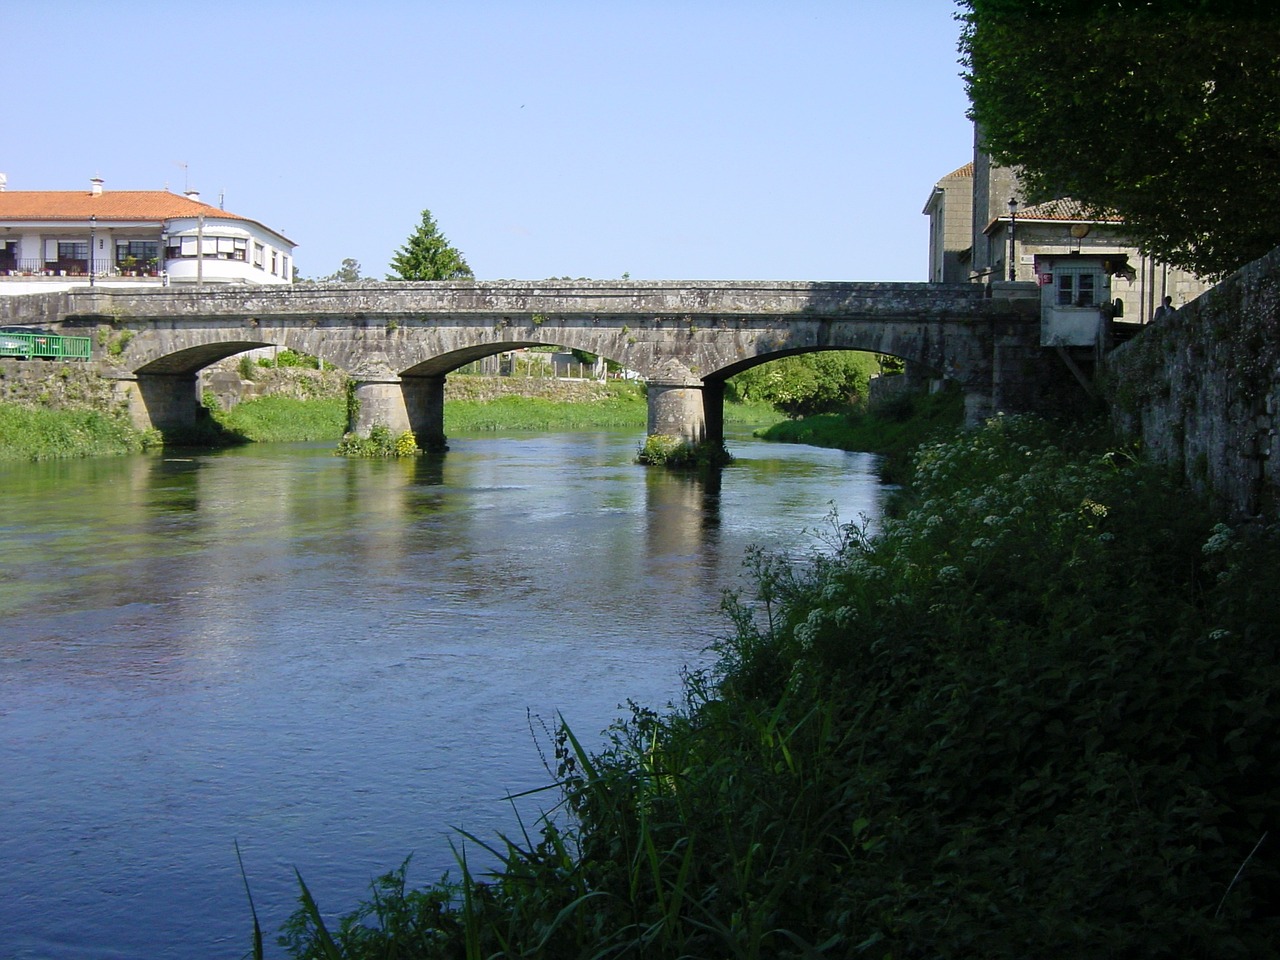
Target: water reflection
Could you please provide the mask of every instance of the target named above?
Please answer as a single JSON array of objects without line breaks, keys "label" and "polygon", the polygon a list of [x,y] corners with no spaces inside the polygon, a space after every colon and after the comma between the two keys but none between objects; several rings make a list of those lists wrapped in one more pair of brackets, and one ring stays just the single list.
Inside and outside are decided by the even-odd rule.
[{"label": "water reflection", "polygon": [[267,927],[278,925],[294,904],[293,865],[326,904],[348,905],[364,892],[368,881],[416,850],[413,880],[429,881],[451,866],[447,831],[460,825],[487,837],[512,823],[504,796],[548,782],[528,733],[526,710],[550,719],[561,713],[587,738],[611,721],[627,698],[658,705],[678,694],[680,668],[705,663],[707,644],[723,632],[719,593],[740,581],[742,554],[752,542],[800,552],[835,498],[844,517],[876,512],[880,489],[871,459],[827,451],[736,444],[737,464],[708,479],[647,470],[632,463],[637,438],[626,433],[454,438],[449,454],[406,462],[342,461],[324,445],[255,447],[204,455],[1,466],[7,511],[0,524],[0,766],[5,772],[5,830],[0,833],[0,919],[8,956],[71,959],[108,956],[232,958],[245,954],[246,912],[231,841],[240,841]]}]

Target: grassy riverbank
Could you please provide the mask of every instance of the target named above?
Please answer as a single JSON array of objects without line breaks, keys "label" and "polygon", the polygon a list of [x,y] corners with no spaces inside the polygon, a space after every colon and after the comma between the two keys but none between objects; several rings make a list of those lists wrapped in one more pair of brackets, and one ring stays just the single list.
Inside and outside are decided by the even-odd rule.
[{"label": "grassy riverbank", "polygon": [[926,440],[953,434],[963,423],[964,413],[963,396],[957,391],[943,391],[929,395],[904,395],[870,410],[861,407],[844,413],[817,414],[796,420],[786,420],[757,431],[755,435],[769,441],[799,443],[847,450],[879,453],[886,457],[884,476],[896,482],[909,475],[911,453]]},{"label": "grassy riverbank", "polygon": [[[485,431],[525,431],[621,428],[644,429],[647,421],[647,403],[642,385],[625,382],[566,381],[458,375],[446,381],[445,434]],[[123,414],[72,406],[49,410],[22,403],[0,403],[0,459],[21,460],[116,455],[152,448],[161,443],[158,434],[145,435],[131,427]],[[331,388],[328,395],[287,395],[282,393],[249,399],[223,410],[212,400],[206,400],[210,421],[188,439],[193,445],[216,445],[231,442],[287,442],[340,440],[346,427],[346,400]],[[755,424],[776,420],[779,416],[766,404],[726,403],[725,422]]]},{"label": "grassy riverbank", "polygon": [[409,890],[402,869],[382,878],[372,898],[340,923],[326,926],[307,895],[281,941],[296,957],[742,957],[1272,957],[1280,940],[1280,847],[1269,840],[1280,803],[1280,595],[1280,534],[1269,528],[1230,529],[1215,523],[1187,492],[1100,435],[1062,435],[1032,418],[1008,418],[954,440],[921,448],[899,515],[876,534],[854,527],[833,531],[832,550],[802,563],[754,556],[756,593],[731,604],[716,672],[690,678],[677,709],[636,708],[601,750],[588,751],[565,729],[546,748],[564,804],[558,819],[533,835],[488,842],[506,864],[498,873]]},{"label": "grassy riverbank", "polygon": [[23,461],[120,455],[141,452],[157,445],[159,437],[136,430],[121,416],[88,409],[50,410],[0,402],[0,460]]},{"label": "grassy riverbank", "polygon": [[508,431],[601,428],[644,428],[647,416],[647,405],[642,389],[636,384],[625,382],[564,381],[460,376],[446,380],[445,434],[487,431]]}]

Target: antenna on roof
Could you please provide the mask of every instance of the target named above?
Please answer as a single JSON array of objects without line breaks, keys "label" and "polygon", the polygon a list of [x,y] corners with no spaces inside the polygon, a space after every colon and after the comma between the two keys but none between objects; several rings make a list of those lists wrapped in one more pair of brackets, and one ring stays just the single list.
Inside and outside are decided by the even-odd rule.
[{"label": "antenna on roof", "polygon": [[225,189],[220,190],[219,197],[219,210],[225,210],[224,202],[225,198]]},{"label": "antenna on roof", "polygon": [[183,169],[184,173],[184,194],[189,192],[188,163],[185,161],[174,161],[175,164]]}]

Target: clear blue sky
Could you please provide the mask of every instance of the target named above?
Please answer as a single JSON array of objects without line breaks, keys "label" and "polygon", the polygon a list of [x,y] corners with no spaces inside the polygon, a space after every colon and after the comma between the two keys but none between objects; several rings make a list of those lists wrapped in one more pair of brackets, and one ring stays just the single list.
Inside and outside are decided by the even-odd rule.
[{"label": "clear blue sky", "polygon": [[377,279],[428,208],[480,279],[571,277],[654,279],[924,280],[928,223],[920,212],[935,180],[971,159],[972,137],[956,49],[958,30],[952,0],[491,0],[290,0],[109,4],[96,0],[2,1],[0,48],[7,84],[0,134],[0,167],[12,189],[82,189],[98,174],[110,189],[198,188],[204,200],[261,221],[297,242],[296,263],[306,278],[330,273],[348,256]]}]

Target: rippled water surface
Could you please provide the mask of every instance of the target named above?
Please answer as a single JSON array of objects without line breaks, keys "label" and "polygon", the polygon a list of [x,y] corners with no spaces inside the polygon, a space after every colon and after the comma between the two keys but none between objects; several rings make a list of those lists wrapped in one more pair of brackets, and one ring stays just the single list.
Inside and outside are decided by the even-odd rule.
[{"label": "rippled water surface", "polygon": [[[233,960],[249,949],[250,918],[233,846],[238,842],[268,940],[296,903],[295,866],[326,910],[352,908],[374,878],[413,854],[410,880],[427,883],[454,866],[449,842],[457,826],[487,838],[515,823],[506,796],[548,783],[528,721],[562,714],[589,743],[628,698],[658,706],[679,694],[681,669],[707,664],[706,645],[728,629],[717,608],[722,590],[742,582],[742,559],[748,544],[803,553],[834,507],[842,520],[877,515],[882,492],[871,456],[744,441],[729,444],[738,459],[717,485],[631,464],[639,438],[627,432],[453,438],[447,456],[410,462],[350,462],[330,456],[329,446],[256,446],[224,453],[0,466],[0,956],[7,958]],[[522,801],[526,816],[551,799]]]}]

